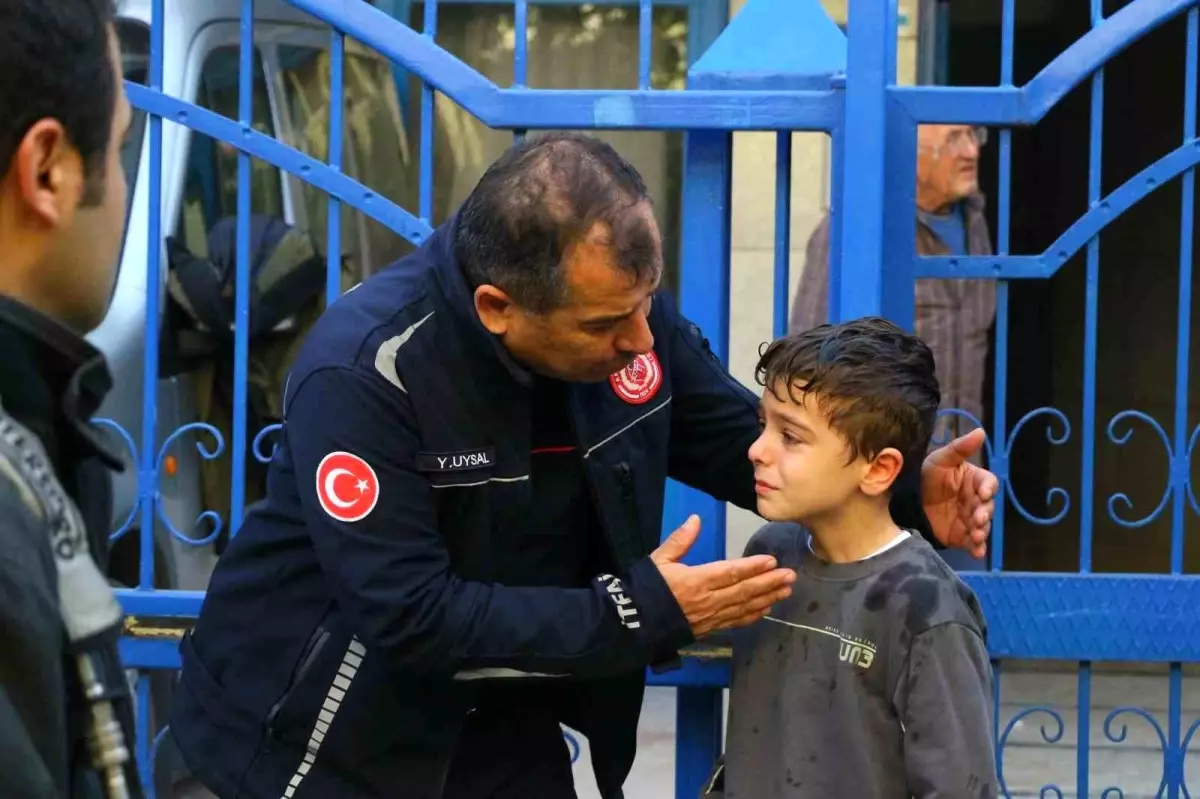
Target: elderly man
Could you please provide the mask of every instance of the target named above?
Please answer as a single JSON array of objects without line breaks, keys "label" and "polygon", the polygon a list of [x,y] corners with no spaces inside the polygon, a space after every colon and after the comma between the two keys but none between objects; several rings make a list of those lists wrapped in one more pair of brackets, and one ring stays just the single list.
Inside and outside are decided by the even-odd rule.
[{"label": "elderly man", "polygon": [[[670,294],[660,291],[662,248],[646,188],[634,168],[596,138],[561,134],[524,140],[492,165],[464,204],[420,249],[333,304],[309,335],[285,389],[285,425],[263,505],[253,511],[217,566],[198,624],[181,644],[184,664],[171,724],[186,763],[217,796],[254,798],[565,799],[576,795],[561,723],[587,735],[601,796],[617,799],[633,761],[646,667],[669,668],[681,647],[711,632],[751,623],[789,593],[794,574],[766,556],[689,567],[681,561],[700,529],[694,518],[659,543],[667,476],[752,510],[756,500],[748,449],[758,435],[757,398],[728,374],[697,327],[679,315]],[[930,456],[919,475],[925,513],[910,486],[902,522],[951,545],[983,552],[996,477],[965,462],[983,441],[974,435]]]}]

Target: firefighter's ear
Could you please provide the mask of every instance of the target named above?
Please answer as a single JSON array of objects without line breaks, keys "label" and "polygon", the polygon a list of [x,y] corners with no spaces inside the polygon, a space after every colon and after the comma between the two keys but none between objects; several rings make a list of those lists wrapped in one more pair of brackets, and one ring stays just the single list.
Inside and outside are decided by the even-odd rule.
[{"label": "firefighter's ear", "polygon": [[474,297],[475,308],[483,326],[494,335],[502,336],[507,332],[518,309],[516,303],[502,290],[492,285],[486,284],[480,286],[475,290]]}]

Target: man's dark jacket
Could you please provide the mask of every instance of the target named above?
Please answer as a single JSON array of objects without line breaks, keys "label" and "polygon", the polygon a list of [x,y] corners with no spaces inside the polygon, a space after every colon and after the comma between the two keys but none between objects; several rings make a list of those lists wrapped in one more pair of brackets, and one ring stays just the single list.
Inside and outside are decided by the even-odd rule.
[{"label": "man's dark jacket", "polygon": [[745,508],[754,508],[753,477],[746,451],[758,434],[757,398],[728,375],[697,328],[679,315],[669,294],[657,294],[650,319],[662,381],[655,394],[626,402],[609,381],[569,387],[570,417],[615,575],[600,575],[576,588],[522,587],[508,577],[522,566],[519,535],[531,511],[530,378],[482,326],[453,253],[451,220],[417,251],[337,300],[311,331],[285,388],[285,424],[268,479],[268,499],[249,516],[216,568],[198,624],[182,643],[183,672],[173,705],[172,728],[188,767],[223,799],[440,797],[456,736],[483,687],[501,680],[573,681],[580,701],[571,725],[588,737],[601,795],[617,798],[633,761],[646,665],[668,665],[693,637],[684,616],[648,555],[659,544],[667,476]]},{"label": "man's dark jacket", "polygon": [[[111,519],[110,469],[121,466],[91,419],[112,383],[102,355],[69,329],[8,298],[0,297],[0,425],[7,431],[0,445],[0,796],[27,799],[98,799],[102,795],[86,744],[87,714],[61,611],[57,567],[51,547],[50,519],[32,487],[29,469],[47,459],[57,481],[76,506],[88,535],[90,551],[105,572]],[[117,654],[114,628],[107,640],[91,642],[98,668],[107,670],[107,683],[120,689],[113,701],[131,753],[134,745],[131,706]],[[138,784],[132,764],[127,769],[127,781]]]}]

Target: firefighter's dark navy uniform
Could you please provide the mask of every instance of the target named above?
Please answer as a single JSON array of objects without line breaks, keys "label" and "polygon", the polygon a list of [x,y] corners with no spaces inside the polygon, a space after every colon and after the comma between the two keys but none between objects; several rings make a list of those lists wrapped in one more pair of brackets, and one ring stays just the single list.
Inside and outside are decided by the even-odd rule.
[{"label": "firefighter's dark navy uniform", "polygon": [[746,451],[758,434],[757,397],[733,379],[665,292],[655,297],[650,319],[655,348],[603,383],[569,384],[543,379],[522,369],[477,319],[471,293],[453,256],[453,218],[413,254],[337,300],[310,333],[285,389],[285,424],[269,475],[268,500],[251,512],[216,568],[197,626],[181,643],[184,667],[173,707],[172,729],[188,767],[223,799],[402,797],[424,799],[453,795],[556,797],[563,794],[505,786],[511,773],[542,769],[538,785],[571,780],[560,721],[586,734],[601,795],[618,798],[634,757],[646,666],[668,666],[692,637],[684,616],[648,555],[660,542],[665,484],[668,476],[741,507],[754,508],[753,475]]}]

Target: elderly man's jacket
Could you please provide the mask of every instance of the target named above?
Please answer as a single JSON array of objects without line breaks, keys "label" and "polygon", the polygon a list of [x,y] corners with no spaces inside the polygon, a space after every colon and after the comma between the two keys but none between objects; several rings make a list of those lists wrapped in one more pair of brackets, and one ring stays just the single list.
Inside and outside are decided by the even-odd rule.
[{"label": "elderly man's jacket", "polygon": [[571,587],[531,586],[517,576],[527,572],[521,535],[532,508],[530,377],[482,326],[453,253],[451,221],[416,252],[339,299],[317,323],[299,356],[285,392],[285,426],[270,470],[267,500],[251,511],[216,568],[198,623],[182,643],[183,669],[172,712],[172,728],[184,759],[199,778],[224,799],[439,797],[461,724],[489,684],[517,680],[573,686],[576,712],[564,722],[587,735],[601,795],[618,798],[634,757],[646,666],[668,667],[692,637],[689,624],[649,556],[660,541],[667,476],[749,509],[754,507],[753,478],[746,451],[758,434],[757,398],[728,374],[696,327],[678,315],[669,294],[657,295],[650,318],[655,350],[609,380],[569,386],[570,417],[606,550],[603,570]]}]

